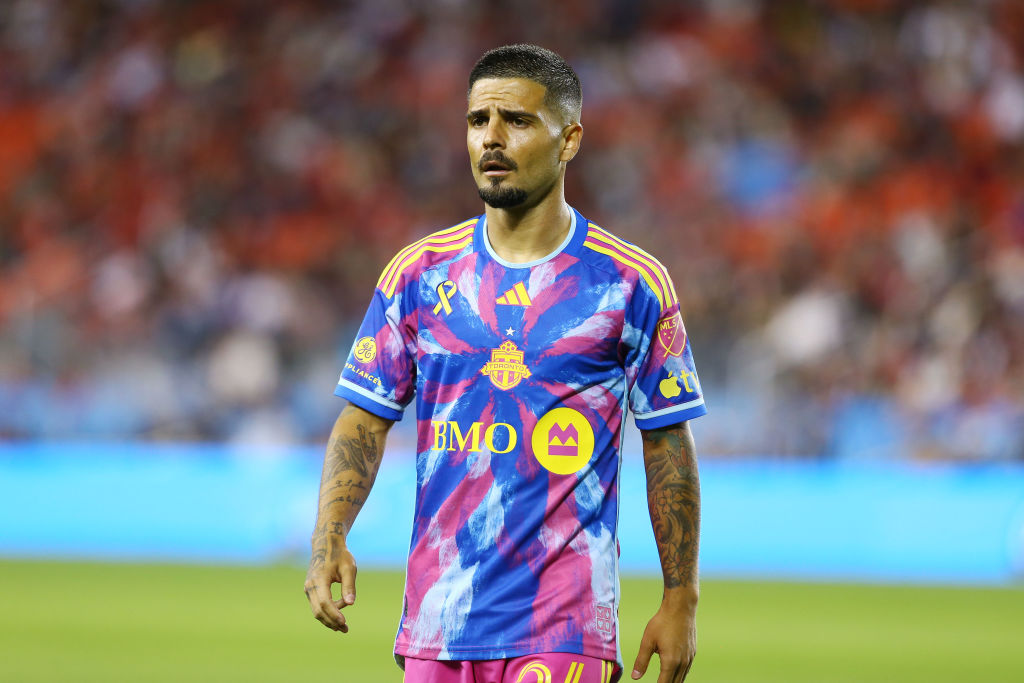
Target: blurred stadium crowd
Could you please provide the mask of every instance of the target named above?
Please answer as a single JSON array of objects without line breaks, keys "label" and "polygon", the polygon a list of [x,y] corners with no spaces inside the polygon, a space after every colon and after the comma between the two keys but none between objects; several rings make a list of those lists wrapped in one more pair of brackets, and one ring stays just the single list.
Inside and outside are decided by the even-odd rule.
[{"label": "blurred stadium crowd", "polygon": [[0,437],[20,439],[144,438],[290,442],[323,440],[340,405],[330,394],[381,267],[406,243],[480,212],[463,146],[465,82],[471,64],[486,49],[507,42],[538,42],[567,56],[583,80],[585,145],[569,171],[567,199],[589,217],[656,254],[674,275],[711,412],[695,428],[704,455],[755,454],[816,457],[1024,460],[1024,3],[1009,0],[925,3],[893,0],[503,1],[437,0],[294,1],[17,0],[0,5]]}]

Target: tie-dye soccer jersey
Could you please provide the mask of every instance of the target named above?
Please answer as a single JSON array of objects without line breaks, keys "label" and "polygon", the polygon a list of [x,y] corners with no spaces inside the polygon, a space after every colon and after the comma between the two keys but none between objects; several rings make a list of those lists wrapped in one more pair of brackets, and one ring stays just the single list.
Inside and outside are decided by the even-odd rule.
[{"label": "tie-dye soccer jersey", "polygon": [[617,628],[618,581],[617,494],[623,417],[628,402],[640,430],[672,425],[706,413],[673,286],[665,269],[651,256],[590,223],[574,210],[569,235],[553,254],[529,264],[511,264],[498,257],[489,244],[483,215],[429,236],[402,250],[386,268],[334,393],[379,416],[398,421],[415,394],[417,426],[417,494],[405,592],[405,606],[396,641],[395,654],[428,659],[500,659],[542,652],[569,652],[618,661]]}]

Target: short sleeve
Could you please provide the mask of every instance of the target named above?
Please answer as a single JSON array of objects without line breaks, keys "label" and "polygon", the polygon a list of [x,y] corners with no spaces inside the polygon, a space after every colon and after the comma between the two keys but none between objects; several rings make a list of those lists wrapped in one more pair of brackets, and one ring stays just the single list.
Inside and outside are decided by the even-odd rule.
[{"label": "short sleeve", "polygon": [[689,342],[678,304],[672,296],[670,307],[663,309],[658,298],[645,288],[640,287],[627,315],[633,335],[637,342],[636,347],[628,357],[627,377],[630,381],[629,402],[638,428],[642,430],[659,428],[686,421],[703,415],[707,412],[700,383],[698,379]]},{"label": "short sleeve", "polygon": [[371,413],[390,420],[400,420],[415,391],[415,324],[411,310],[405,310],[406,293],[400,290],[390,299],[378,288],[375,293],[340,376],[334,393]]}]

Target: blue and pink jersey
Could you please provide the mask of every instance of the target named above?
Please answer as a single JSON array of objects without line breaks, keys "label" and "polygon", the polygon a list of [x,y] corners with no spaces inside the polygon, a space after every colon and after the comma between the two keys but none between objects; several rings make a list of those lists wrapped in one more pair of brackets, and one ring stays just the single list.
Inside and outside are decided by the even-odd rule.
[{"label": "blue and pink jersey", "polygon": [[414,397],[417,423],[417,495],[402,614],[395,654],[428,659],[502,659],[543,652],[567,652],[617,661],[618,556],[617,543],[618,480],[624,415],[628,405],[640,430],[681,423],[706,412],[674,288],[665,268],[643,251],[573,213],[569,235],[555,252],[533,263],[515,264],[502,260],[489,245],[484,215],[433,234],[403,249],[385,269],[334,393],[383,418],[398,420]]}]

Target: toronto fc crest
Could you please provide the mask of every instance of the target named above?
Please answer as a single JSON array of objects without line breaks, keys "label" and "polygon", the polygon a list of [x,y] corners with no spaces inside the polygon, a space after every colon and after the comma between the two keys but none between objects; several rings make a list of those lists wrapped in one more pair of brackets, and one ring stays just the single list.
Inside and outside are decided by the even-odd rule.
[{"label": "toronto fc crest", "polygon": [[486,363],[481,370],[481,374],[488,376],[493,384],[500,389],[505,390],[511,389],[518,385],[524,378],[530,377],[532,373],[523,362],[525,353],[520,351],[512,341],[504,341],[498,349],[492,350],[490,362]]}]

